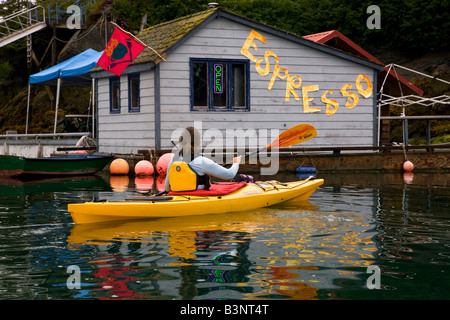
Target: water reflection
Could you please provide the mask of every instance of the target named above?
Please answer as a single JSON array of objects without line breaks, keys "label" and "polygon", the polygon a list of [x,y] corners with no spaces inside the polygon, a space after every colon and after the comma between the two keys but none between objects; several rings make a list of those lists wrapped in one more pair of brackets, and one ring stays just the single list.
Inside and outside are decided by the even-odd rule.
[{"label": "water reflection", "polygon": [[[163,296],[186,299],[197,297],[203,299],[243,299],[280,298],[287,299],[314,298],[319,288],[336,288],[335,279],[361,282],[358,276],[361,272],[358,268],[365,267],[373,263],[376,247],[372,239],[374,234],[367,231],[372,218],[353,212],[320,212],[318,207],[307,202],[285,207],[267,208],[252,212],[243,212],[230,215],[211,215],[206,220],[204,216],[161,219],[135,222],[88,224],[74,226],[68,239],[71,249],[76,250],[81,245],[108,246],[108,252],[115,255],[128,252],[131,244],[146,245],[145,259],[135,260],[132,266],[139,267],[145,266],[147,261],[157,261],[159,275],[172,285],[158,285]],[[172,267],[179,267],[179,274],[174,274]],[[105,267],[90,261],[99,269]],[[108,260],[109,265],[116,263]],[[153,280],[155,286],[159,280]]]},{"label": "water reflection", "polygon": [[[172,218],[141,221],[74,225],[67,211],[67,203],[103,198],[119,199],[159,190],[164,180],[117,176],[68,178],[60,180],[33,181],[1,180],[0,185],[0,293],[4,299],[330,299],[349,299],[450,298],[446,285],[450,279],[450,203],[449,174],[418,174],[406,177],[400,174],[320,174],[326,183],[312,195],[309,202],[266,208],[254,211],[196,217]],[[367,290],[367,266],[374,264],[381,268],[381,290]],[[81,289],[68,290],[67,285],[67,268],[70,264],[81,268]],[[296,175],[276,177],[281,181],[294,180]]]}]

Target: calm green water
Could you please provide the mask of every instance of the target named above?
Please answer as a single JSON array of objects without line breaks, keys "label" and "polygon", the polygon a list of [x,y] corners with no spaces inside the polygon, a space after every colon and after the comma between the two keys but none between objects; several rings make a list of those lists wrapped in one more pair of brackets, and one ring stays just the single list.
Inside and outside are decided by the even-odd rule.
[{"label": "calm green water", "polygon": [[[230,299],[283,300],[296,299],[450,299],[450,173],[435,174],[415,173],[413,179],[397,174],[317,174],[327,181],[311,197],[309,202],[293,207],[276,207],[247,212],[186,218],[159,219],[150,221],[100,224],[75,226],[67,210],[67,204],[101,198],[122,198],[147,191],[154,182],[125,177],[87,177],[40,181],[0,180],[0,300],[114,299],[191,300]],[[77,275],[69,268],[79,268],[81,281],[68,281],[71,275]],[[299,180],[294,174],[274,177],[279,180]],[[368,266],[379,266],[379,273],[368,273]],[[379,279],[379,289],[368,289],[371,284],[378,284],[374,279]]]}]

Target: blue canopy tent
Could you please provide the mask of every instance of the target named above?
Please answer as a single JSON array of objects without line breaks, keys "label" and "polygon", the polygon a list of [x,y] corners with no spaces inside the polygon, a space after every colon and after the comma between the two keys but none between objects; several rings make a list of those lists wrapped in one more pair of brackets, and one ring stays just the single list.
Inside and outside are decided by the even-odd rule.
[{"label": "blue canopy tent", "polygon": [[103,52],[99,52],[92,49],[89,49],[71,58],[38,73],[31,75],[29,79],[27,114],[26,133],[28,129],[28,117],[30,98],[30,87],[32,84],[43,85],[57,86],[56,106],[55,115],[54,133],[56,133],[57,117],[58,113],[60,90],[61,85],[73,87],[88,87],[92,85],[92,89],[94,90],[93,82],[91,78],[88,74],[89,71],[95,67]]}]

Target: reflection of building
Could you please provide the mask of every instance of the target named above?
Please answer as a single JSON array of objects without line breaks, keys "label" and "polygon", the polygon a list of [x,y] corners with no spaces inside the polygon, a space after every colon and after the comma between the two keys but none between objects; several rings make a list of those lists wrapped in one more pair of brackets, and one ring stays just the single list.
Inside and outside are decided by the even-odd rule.
[{"label": "reflection of building", "polygon": [[[320,290],[330,291],[339,290],[349,286],[365,289],[366,268],[376,261],[377,248],[374,238],[377,232],[374,228],[376,204],[376,194],[373,188],[363,186],[355,192],[339,189],[342,184],[331,181],[319,194],[320,208],[306,204],[240,213],[196,217],[129,222],[121,224],[107,224],[104,229],[88,225],[74,225],[68,243],[88,243],[94,238],[97,250],[95,262],[99,268],[107,267],[106,272],[92,282],[101,282],[100,290],[111,290],[111,294],[118,296],[119,289],[126,294],[131,294],[122,290],[122,284],[115,285],[113,281],[105,282],[110,277],[115,277],[119,281],[127,276],[127,287],[134,295],[155,296],[170,299],[312,299],[320,298]],[[335,202],[339,203],[339,211],[336,211]]]},{"label": "reflection of building", "polygon": [[[99,262],[95,265],[98,267],[97,272],[93,275],[101,282],[102,288],[111,292],[111,296],[107,298],[106,296],[99,297],[100,300],[113,299],[117,298],[126,299],[137,299],[144,296],[138,294],[130,288],[130,284],[136,280],[136,278],[127,274],[133,274],[133,268],[127,265],[127,259],[129,262],[130,258],[126,259],[120,254],[110,256],[107,262]],[[113,264],[119,264],[115,266],[110,266]]]},{"label": "reflection of building", "polygon": [[252,264],[247,258],[247,252],[250,241],[249,233],[243,232],[220,230],[200,230],[195,233],[195,245],[191,254],[191,258],[184,261],[191,265],[182,268],[181,277],[180,295],[185,299],[192,299],[199,295],[203,299],[241,299],[241,293],[250,292],[252,289],[243,287],[236,291],[236,284],[246,282],[247,277],[250,273],[249,268]]},{"label": "reflection of building", "polygon": [[88,243],[96,245],[96,258],[88,263],[95,267],[89,281],[99,285],[86,296],[94,298],[98,296],[105,297],[104,292],[95,292],[99,290],[105,291],[114,298],[149,298],[153,295],[167,299],[193,299],[198,296],[208,299],[240,299],[242,293],[250,292],[252,288],[245,288],[235,291],[233,286],[246,281],[251,263],[247,258],[248,245],[251,240],[250,234],[244,231],[251,231],[251,228],[232,228],[228,230],[213,230],[217,225],[195,217],[187,219],[166,219],[134,222],[107,226],[104,229],[87,225],[75,225],[68,240],[75,249],[78,243]]},{"label": "reflection of building", "polygon": [[[216,129],[222,132],[226,130],[269,129],[284,130],[300,123],[310,123],[316,127],[318,134],[315,138],[302,144],[306,146],[372,146],[376,144],[376,109],[377,73],[383,71],[383,66],[376,62],[285,32],[218,8],[212,8],[205,11],[148,28],[137,37],[164,57],[164,61],[150,49],[145,49],[125,70],[120,78],[99,68],[90,73],[96,80],[98,116],[98,143],[100,151],[120,153],[134,153],[151,148],[168,150],[172,148],[171,136],[175,129],[193,125],[195,121],[201,121],[203,130]],[[131,101],[139,101],[139,105],[129,108]]]}]

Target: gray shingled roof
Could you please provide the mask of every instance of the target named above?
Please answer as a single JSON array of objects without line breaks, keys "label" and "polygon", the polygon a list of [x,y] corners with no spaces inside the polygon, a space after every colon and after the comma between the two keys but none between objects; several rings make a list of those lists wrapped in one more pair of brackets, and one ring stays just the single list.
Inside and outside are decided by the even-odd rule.
[{"label": "gray shingled roof", "polygon": [[[207,10],[156,25],[143,30],[137,37],[141,41],[155,50],[158,54],[162,55],[169,49],[175,45],[178,41],[192,31],[216,11],[219,9],[217,8],[213,8]],[[146,48],[141,53],[133,62],[133,64],[137,64],[149,62],[153,62],[160,57],[155,52],[148,48]]]},{"label": "gray shingled roof", "polygon": [[[350,54],[325,45],[316,43],[294,34],[272,27],[260,22],[249,19],[217,7],[173,20],[143,30],[137,37],[143,42],[152,48],[161,55],[167,52],[183,38],[199,26],[206,20],[217,12],[220,16],[249,26],[255,29],[255,27],[276,35],[333,55],[380,70],[381,66],[364,58],[357,57]],[[158,63],[160,59],[158,55],[150,49],[146,48],[134,61],[132,64],[137,64],[149,62],[153,62]]]}]

